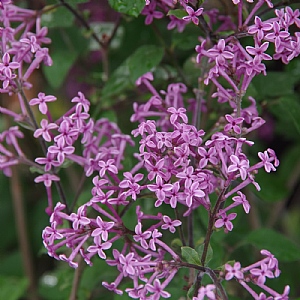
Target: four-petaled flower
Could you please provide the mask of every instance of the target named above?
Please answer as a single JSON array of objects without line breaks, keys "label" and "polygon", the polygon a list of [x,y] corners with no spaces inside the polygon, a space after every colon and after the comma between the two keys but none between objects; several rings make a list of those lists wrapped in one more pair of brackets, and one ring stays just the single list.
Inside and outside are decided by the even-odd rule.
[{"label": "four-petaled flower", "polygon": [[235,262],[233,266],[232,266],[229,264],[225,264],[225,268],[226,272],[225,278],[226,280],[230,280],[234,277],[236,277],[238,279],[243,279],[244,277],[244,275],[242,271],[241,270],[241,266],[240,262]]},{"label": "four-petaled flower", "polygon": [[227,50],[225,50],[226,46],[225,41],[224,39],[220,39],[217,45],[207,51],[207,56],[214,59],[217,65],[221,66],[225,64],[227,58],[228,59],[233,59],[234,55],[235,54]]},{"label": "four-petaled flower", "polygon": [[52,138],[51,139],[51,135],[49,131],[49,130],[56,129],[59,127],[54,123],[48,123],[48,120],[44,119],[42,119],[40,124],[41,126],[41,128],[38,128],[34,133],[34,137],[37,138],[42,135],[42,136],[45,141],[50,142]]},{"label": "four-petaled flower", "polygon": [[155,184],[151,184],[147,185],[147,188],[151,191],[155,192],[156,195],[158,199],[155,203],[156,208],[157,207],[160,206],[165,199],[166,195],[166,192],[172,190],[172,184],[164,183],[164,182],[161,176],[157,175]]},{"label": "four-petaled flower", "polygon": [[98,162],[98,164],[100,168],[99,173],[100,177],[104,177],[106,171],[110,171],[111,173],[116,174],[118,173],[118,169],[114,164],[115,160],[114,159],[110,159],[106,161],[104,161],[102,160]]},{"label": "four-petaled flower", "polygon": [[89,246],[87,249],[88,252],[93,253],[97,253],[100,258],[105,259],[106,259],[106,255],[104,251],[102,250],[106,250],[111,248],[112,244],[111,242],[106,242],[102,243],[100,236],[95,236],[94,239],[94,245]]},{"label": "four-petaled flower", "polygon": [[236,202],[237,203],[242,204],[245,212],[248,214],[250,210],[250,205],[246,198],[246,197],[242,192],[238,191],[238,196],[233,197],[232,200]]},{"label": "four-petaled flower", "polygon": [[34,181],[37,183],[43,182],[46,187],[50,187],[52,185],[52,181],[59,181],[60,179],[59,177],[53,174],[50,174],[46,173],[42,175],[36,177]]},{"label": "four-petaled flower", "polygon": [[160,227],[165,230],[168,229],[171,233],[175,233],[176,229],[175,228],[176,225],[176,227],[181,225],[182,223],[181,221],[177,220],[171,220],[171,218],[170,217],[165,215],[164,217],[163,215],[163,220],[164,224]]},{"label": "four-petaled flower", "polygon": [[200,8],[195,11],[194,10],[192,7],[188,6],[186,6],[186,11],[188,14],[189,15],[182,18],[182,19],[186,21],[191,21],[196,25],[200,24],[199,23],[199,19],[198,18],[201,14],[202,16],[203,8]]},{"label": "four-petaled flower", "polygon": [[230,173],[232,172],[239,171],[240,175],[242,180],[245,180],[247,176],[247,171],[249,167],[249,161],[246,159],[239,159],[236,155],[232,155],[231,154],[230,159],[232,163],[233,164],[228,167],[228,172]]},{"label": "four-petaled flower", "polygon": [[101,217],[99,216],[97,216],[96,221],[98,227],[97,228],[93,230],[92,235],[93,237],[98,236],[100,236],[103,241],[107,241],[108,237],[109,230],[114,227],[114,222],[107,222],[103,221]]},{"label": "four-petaled flower", "polygon": [[38,98],[35,98],[31,99],[29,103],[31,106],[39,104],[39,110],[42,114],[46,114],[48,110],[47,104],[45,103],[50,102],[52,102],[56,100],[56,97],[51,95],[46,96],[45,93],[40,92],[38,95]]},{"label": "four-petaled flower", "polygon": [[65,144],[65,140],[63,139],[59,139],[55,145],[49,147],[48,150],[49,153],[57,155],[57,159],[60,164],[61,164],[64,162],[66,154],[67,155],[68,155],[72,154],[75,150],[76,149],[72,146],[66,146]]},{"label": "four-petaled flower", "polygon": [[90,224],[91,220],[90,219],[86,217],[86,206],[83,205],[78,208],[77,213],[73,213],[70,215],[70,219],[73,223],[73,228],[76,230],[78,230],[79,226],[85,226],[89,224]]},{"label": "four-petaled flower", "polygon": [[241,125],[239,124],[242,124],[244,120],[244,118],[242,117],[235,118],[230,115],[226,114],[225,117],[228,122],[229,123],[225,125],[224,130],[226,132],[230,131],[232,128],[235,133],[240,134],[241,132]]},{"label": "four-petaled flower", "polygon": [[177,109],[173,107],[169,107],[167,111],[171,113],[170,120],[171,124],[175,124],[176,121],[177,123],[178,118],[182,118],[180,119],[185,123],[189,122],[186,114],[186,109],[184,108],[179,108]]},{"label": "four-petaled flower", "polygon": [[125,257],[122,253],[119,257],[119,261],[122,267],[124,276],[133,275],[135,275],[136,269],[135,271],[134,264],[136,260],[134,257],[134,253],[132,252],[130,253],[128,253]]},{"label": "four-petaled flower", "polygon": [[232,231],[233,227],[233,225],[231,221],[236,218],[237,214],[235,213],[231,213],[228,215],[227,216],[225,212],[222,212],[218,215],[222,218],[218,219],[215,223],[215,227],[217,228],[226,227],[225,231]]},{"label": "four-petaled flower", "polygon": [[261,152],[258,153],[259,158],[261,159],[264,165],[265,171],[269,173],[269,172],[274,171],[276,171],[276,169],[272,163],[270,163],[274,160],[273,159],[269,157],[268,152],[269,151],[264,151],[263,153]]},{"label": "four-petaled flower", "polygon": [[250,273],[256,277],[258,284],[264,284],[266,280],[266,277],[270,278],[274,278],[274,276],[273,272],[269,269],[267,264],[263,263],[261,263],[260,269],[258,268],[254,268],[250,270]]},{"label": "four-petaled flower", "polygon": [[16,74],[15,76],[12,72],[12,70],[18,69],[20,67],[20,63],[16,62],[10,62],[10,55],[6,52],[5,52],[2,58],[2,62],[0,64],[0,70],[6,78],[3,82],[3,86],[4,90],[9,84],[9,80],[15,78]]},{"label": "four-petaled flower", "polygon": [[213,284],[208,284],[208,285],[200,287],[198,291],[198,293],[197,297],[193,297],[193,300],[202,300],[206,297],[210,300],[215,300],[216,298],[214,290],[216,289],[216,286]]},{"label": "four-petaled flower", "polygon": [[146,231],[142,232],[142,225],[139,221],[138,223],[135,227],[135,235],[133,235],[133,239],[137,242],[140,242],[141,246],[145,249],[148,249],[149,247],[147,242],[145,241],[150,238],[152,234],[151,231]]},{"label": "four-petaled flower", "polygon": [[159,279],[155,279],[153,282],[153,285],[149,284],[146,285],[148,291],[154,294],[150,297],[152,298],[150,299],[157,300],[161,298],[159,297],[168,298],[172,295],[168,292],[163,290],[165,289],[164,288],[163,284],[160,283]]}]

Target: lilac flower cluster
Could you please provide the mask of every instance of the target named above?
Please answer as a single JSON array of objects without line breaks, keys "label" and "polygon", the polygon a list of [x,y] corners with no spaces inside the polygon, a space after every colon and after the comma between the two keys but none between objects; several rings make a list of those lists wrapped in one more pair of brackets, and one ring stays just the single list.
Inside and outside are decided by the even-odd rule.
[{"label": "lilac flower cluster", "polygon": [[[264,60],[281,59],[285,64],[300,54],[300,36],[298,31],[292,36],[288,29],[292,26],[300,27],[299,11],[288,7],[275,11],[274,17],[264,21],[254,14],[266,3],[270,9],[274,6],[269,0],[258,0],[245,21],[242,13],[243,1],[233,1],[238,7],[238,26],[227,20],[215,32],[239,29],[239,32],[214,41],[208,34],[196,48],[198,65],[207,65],[198,82],[216,85],[217,91],[212,95],[221,103],[228,102],[233,110],[219,120],[210,133],[198,128],[198,119],[201,112],[202,99],[187,99],[188,87],[183,83],[170,83],[165,90],[157,91],[152,82],[154,78],[150,71],[137,80],[136,85],[146,87],[151,95],[146,103],[134,103],[131,121],[139,123],[131,136],[123,134],[116,124],[106,119],[94,120],[90,115],[90,102],[81,91],[71,101],[74,105],[56,121],[46,103],[56,101],[56,97],[42,92],[28,102],[22,89],[30,88],[29,77],[41,64],[52,65],[47,48],[42,48],[42,44],[51,42],[47,37],[47,29],[41,27],[39,15],[32,11],[14,6],[8,1],[0,1],[1,45],[0,79],[2,83],[1,93],[18,94],[22,114],[0,107],[1,112],[12,117],[17,122],[26,122],[33,132],[33,136],[40,140],[45,155],[29,162],[17,141],[24,136],[16,125],[0,134],[0,167],[7,176],[11,175],[10,166],[22,163],[34,166],[44,174],[35,177],[35,183],[43,182],[48,196],[48,206],[46,210],[50,217],[50,225],[42,231],[43,243],[49,255],[58,260],[66,261],[72,268],[77,268],[79,255],[91,267],[94,257],[99,257],[118,270],[118,276],[112,283],[102,282],[103,286],[119,295],[123,293],[119,286],[124,278],[130,279],[131,287],[124,289],[129,297],[139,299],[156,299],[172,297],[166,289],[180,268],[190,268],[209,276],[212,283],[195,289],[193,300],[207,299],[228,299],[221,282],[234,279],[256,299],[288,299],[289,286],[281,295],[266,285],[266,279],[280,276],[277,259],[267,250],[260,251],[265,258],[247,267],[242,268],[240,262],[225,263],[221,271],[211,270],[205,263],[210,239],[213,232],[221,228],[227,233],[233,230],[237,214],[235,208],[240,205],[247,215],[252,207],[242,190],[250,184],[261,190],[254,177],[261,168],[267,172],[276,171],[279,163],[274,151],[270,148],[258,153],[257,163],[252,163],[247,156],[247,148],[255,143],[245,136],[266,122],[259,116],[255,99],[249,96],[250,106],[242,107],[241,103],[252,79],[260,73],[267,74]],[[156,19],[164,18],[168,11],[179,7],[188,13],[182,20],[170,15],[169,30],[176,29],[181,33],[189,22],[191,26],[204,26],[203,14],[209,19],[204,28],[212,31],[222,19],[216,10],[206,10],[195,5],[194,1],[180,1],[176,5],[172,0],[148,1],[142,13],[148,26]],[[60,184],[60,171],[69,161],[82,167],[86,177],[92,176],[91,196],[74,212],[70,211],[66,201],[52,201],[52,183]],[[184,261],[184,255],[175,251],[167,242],[166,233],[179,234],[183,246],[190,245],[185,239],[183,233],[190,217],[201,207],[208,212],[209,218],[203,252],[199,258],[199,265]],[[134,145],[133,138],[139,141],[139,152],[135,154],[136,164],[130,171],[123,168],[126,147]],[[125,224],[123,217],[134,208],[136,217],[134,229]],[[253,46],[243,46],[239,39],[242,34],[253,37]],[[36,105],[43,116],[39,126],[30,109]],[[274,56],[265,53],[270,43],[274,44]],[[175,214],[167,215],[160,207],[171,207]],[[253,284],[264,291],[259,294],[252,289]],[[12,21],[19,23],[17,27],[11,28]],[[220,77],[226,80],[226,86],[220,83]],[[147,204],[152,207],[152,213],[147,212]]]},{"label": "lilac flower cluster", "polygon": [[[41,45],[50,43],[51,40],[46,36],[48,31],[46,27],[41,27],[41,20],[39,15],[34,11],[16,6],[12,5],[10,1],[0,1],[0,21],[2,25],[0,29],[0,39],[1,37],[0,50],[1,59],[0,66],[0,80],[1,82],[0,93],[9,95],[16,94],[18,97],[21,113],[17,113],[4,107],[0,107],[0,112],[11,117],[17,122],[23,122],[27,123],[27,127],[34,128],[35,124],[30,121],[26,107],[27,103],[23,89],[28,89],[32,86],[28,80],[33,71],[38,68],[42,63],[49,66],[53,63],[48,53],[48,48],[45,48]],[[22,151],[19,145],[18,139],[23,138],[23,133],[19,130],[18,126],[13,126],[0,134],[0,168],[6,176],[11,176],[11,171],[10,167],[26,160]],[[10,149],[6,145],[11,145]]]}]

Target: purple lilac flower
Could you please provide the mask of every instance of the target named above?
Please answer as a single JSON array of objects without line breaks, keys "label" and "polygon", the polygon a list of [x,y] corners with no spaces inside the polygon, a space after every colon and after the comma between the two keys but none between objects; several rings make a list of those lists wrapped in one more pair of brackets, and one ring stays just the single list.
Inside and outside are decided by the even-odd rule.
[{"label": "purple lilac flower", "polygon": [[38,95],[38,98],[34,98],[30,100],[29,104],[33,106],[38,104],[39,106],[39,110],[42,114],[46,114],[48,110],[47,104],[45,103],[50,102],[52,102],[56,100],[56,97],[51,95],[46,96],[45,94],[40,92]]},{"label": "purple lilac flower", "polygon": [[268,268],[267,264],[263,263],[259,266],[261,267],[260,269],[256,268],[251,269],[250,272],[257,280],[257,283],[260,284],[264,284],[266,280],[266,277],[270,278],[274,278],[274,275],[272,271]]},{"label": "purple lilac flower", "polygon": [[229,173],[238,171],[240,174],[242,180],[245,180],[247,176],[249,165],[249,161],[246,159],[239,159],[236,155],[232,155],[231,154],[230,159],[232,163],[228,168],[228,171]]},{"label": "purple lilac flower", "polygon": [[0,62],[0,70],[5,77],[4,81],[3,82],[3,88],[5,89],[7,88],[9,84],[9,80],[10,80],[16,77],[17,76],[13,74],[12,70],[18,69],[20,67],[20,63],[16,62],[10,62],[10,57],[9,53],[5,52],[2,58],[2,62]]},{"label": "purple lilac flower", "polygon": [[108,234],[110,229],[112,229],[115,224],[114,222],[107,222],[103,221],[101,217],[99,216],[98,215],[96,219],[97,227],[97,228],[93,230],[92,234],[91,234],[93,237],[100,236],[102,240],[106,242],[108,238]]},{"label": "purple lilac flower", "polygon": [[159,300],[161,296],[163,298],[167,298],[171,297],[171,294],[168,292],[164,291],[164,287],[163,284],[160,283],[159,279],[155,279],[153,283],[153,285],[149,284],[146,285],[148,291],[154,294],[151,297],[151,299],[155,300]]},{"label": "purple lilac flower", "polygon": [[214,291],[216,288],[217,287],[213,284],[208,284],[208,285],[200,287],[198,291],[198,293],[197,297],[193,297],[193,300],[201,300],[205,299],[205,297],[210,300],[215,300],[216,298],[215,292]]},{"label": "purple lilac flower", "polygon": [[171,218],[170,217],[165,215],[164,217],[163,215],[163,220],[164,224],[160,227],[165,230],[168,229],[171,233],[175,233],[176,230],[175,227],[179,226],[183,223],[181,221],[177,220],[171,220]]},{"label": "purple lilac flower", "polygon": [[72,146],[67,146],[64,139],[59,139],[56,144],[56,145],[51,146],[48,148],[48,152],[57,156],[57,160],[61,165],[64,161],[67,154],[68,155],[72,154],[75,150],[76,149]]},{"label": "purple lilac flower", "polygon": [[225,214],[227,213],[220,213],[220,219],[218,219],[215,223],[215,227],[218,228],[225,227],[225,231],[232,231],[233,227],[233,225],[231,221],[236,218],[237,214],[236,213],[232,213],[228,215]]},{"label": "purple lilac flower", "polygon": [[220,66],[224,65],[226,61],[226,59],[232,59],[234,56],[235,55],[231,52],[224,49],[227,49],[225,44],[225,40],[224,39],[220,39],[217,45],[210,49],[206,52],[206,56],[215,60],[216,64]]},{"label": "purple lilac flower", "polygon": [[34,137],[37,138],[40,136],[42,136],[45,141],[50,142],[52,139],[51,134],[49,131],[49,130],[56,129],[59,127],[54,123],[48,123],[48,120],[44,119],[42,119],[40,124],[41,126],[41,128],[37,129],[34,133]]},{"label": "purple lilac flower", "polygon": [[242,204],[245,212],[248,214],[250,210],[250,205],[246,198],[246,197],[242,192],[238,191],[238,196],[233,197],[232,200],[239,204]]},{"label": "purple lilac flower", "polygon": [[53,174],[50,174],[46,173],[42,175],[36,177],[34,181],[37,183],[43,182],[46,187],[50,187],[52,185],[52,181],[59,181],[60,179],[59,177]]},{"label": "purple lilac flower", "polygon": [[263,22],[258,16],[255,16],[254,23],[254,25],[250,26],[248,30],[248,33],[251,34],[256,34],[258,41],[261,41],[264,37],[265,36],[265,32],[268,31],[272,30],[273,26],[272,23],[267,22]]},{"label": "purple lilac flower", "polygon": [[189,15],[182,18],[185,21],[191,21],[196,25],[200,24],[199,23],[199,19],[198,18],[203,12],[203,8],[200,8],[195,11],[194,10],[192,7],[188,6],[186,6],[186,11],[188,14]]},{"label": "purple lilac flower", "polygon": [[152,23],[154,18],[159,19],[163,18],[164,16],[163,12],[155,11],[156,7],[156,1],[154,0],[152,0],[150,4],[144,7],[144,8],[141,14],[146,16],[145,23],[147,25],[151,24]]},{"label": "purple lilac flower", "polygon": [[170,17],[170,21],[167,27],[168,30],[171,30],[175,28],[176,27],[178,32],[183,32],[184,29],[186,25],[186,22],[183,20],[179,19],[175,16],[173,15],[168,16]]},{"label": "purple lilac flower", "polygon": [[225,278],[226,280],[230,280],[234,277],[238,279],[243,279],[244,277],[244,275],[241,269],[241,265],[240,262],[235,262],[233,266],[229,265],[230,264],[225,264],[226,275]]},{"label": "purple lilac flower", "polygon": [[94,245],[89,246],[87,249],[87,251],[93,254],[95,254],[97,253],[100,258],[105,259],[106,259],[106,255],[104,251],[102,250],[106,250],[111,248],[112,244],[113,243],[107,242],[102,243],[100,236],[95,236],[94,239]]},{"label": "purple lilac flower", "polygon": [[77,213],[73,213],[70,215],[70,219],[73,223],[73,228],[76,230],[78,230],[79,226],[85,226],[91,223],[90,219],[86,217],[86,206],[80,206],[77,211]]}]

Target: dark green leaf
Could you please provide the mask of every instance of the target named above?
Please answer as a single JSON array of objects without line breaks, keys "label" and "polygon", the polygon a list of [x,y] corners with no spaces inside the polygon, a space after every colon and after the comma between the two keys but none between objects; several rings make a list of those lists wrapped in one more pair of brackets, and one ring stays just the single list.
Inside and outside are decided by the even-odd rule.
[{"label": "dark green leaf", "polygon": [[181,247],[184,245],[182,245],[182,241],[178,238],[175,239],[174,238],[171,242],[171,243],[172,250],[173,248],[175,252],[179,252],[181,251]]},{"label": "dark green leaf", "polygon": [[131,16],[138,17],[145,5],[145,0],[109,0],[109,4],[110,4],[112,8],[121,13],[127,14]]},{"label": "dark green leaf", "polygon": [[88,2],[90,0],[68,0],[68,2],[67,0],[68,4],[75,5],[82,3]]},{"label": "dark green leaf", "polygon": [[261,74],[253,78],[252,82],[254,86],[258,93],[258,98],[264,101],[266,97],[278,97],[286,95],[291,95],[294,91],[293,87],[295,82],[293,78],[287,73],[281,72],[268,72],[266,77]]},{"label": "dark green leaf", "polygon": [[118,67],[111,76],[102,90],[102,94],[104,98],[120,93],[130,87],[133,87],[136,80],[141,76],[150,71],[159,64],[163,56],[164,52],[162,47],[151,45],[144,45],[139,48]]},{"label": "dark green leaf", "polygon": [[[133,83],[131,83],[129,76],[129,69],[126,60],[123,65],[122,65],[117,69],[115,71],[110,77],[106,84],[105,85],[102,91],[102,96],[105,98],[118,94],[119,94],[131,86],[133,87]],[[105,102],[104,104],[102,100],[102,107],[105,106]],[[110,101],[108,99],[108,105],[110,105]]]},{"label": "dark green leaf", "polygon": [[193,284],[189,289],[187,295],[188,299],[192,299],[194,295],[195,289],[195,285]]},{"label": "dark green leaf", "polygon": [[185,10],[181,9],[173,9],[175,10],[170,10],[167,15],[170,16],[168,15],[172,15],[178,18],[178,19],[182,19],[185,16],[187,16],[187,14]]},{"label": "dark green leaf", "polygon": [[182,248],[181,246],[181,254],[182,256],[186,261],[187,262],[191,264],[197,265],[201,265],[201,263],[198,254],[196,250],[192,248],[187,246],[183,246]]},{"label": "dark green leaf", "polygon": [[73,25],[74,21],[74,15],[68,10],[64,7],[61,6],[51,10],[50,9],[51,6],[49,4],[49,12],[43,14],[42,17],[42,25],[49,28],[54,28],[61,27],[59,28],[66,27],[70,27]]},{"label": "dark green leaf", "polygon": [[26,291],[28,285],[28,281],[27,278],[10,277],[6,276],[0,276],[0,299],[11,300],[16,300],[21,299],[21,298],[24,294]]},{"label": "dark green leaf", "polygon": [[258,197],[265,201],[270,202],[275,202],[283,200],[288,194],[289,192],[282,179],[282,178],[279,177],[277,173],[266,173],[263,168],[255,177],[256,181],[258,182],[261,188],[262,189],[258,192],[254,187],[252,187]]},{"label": "dark green leaf", "polygon": [[63,84],[66,77],[69,71],[81,53],[83,53],[87,48],[87,41],[78,32],[77,28],[65,28],[61,29],[53,29],[51,32],[51,36],[52,40],[51,49],[56,50],[50,53],[53,60],[53,65],[50,67],[45,67],[44,70],[45,75],[50,85],[54,88],[58,88]]},{"label": "dark green leaf", "polygon": [[300,106],[299,97],[294,92],[294,94],[282,96],[277,100],[275,101],[269,106],[270,110],[275,116],[277,120],[276,126],[276,130],[286,138],[290,139],[295,140],[295,138],[299,140],[300,136],[300,117],[299,119],[300,111]]},{"label": "dark green leaf", "polygon": [[290,122],[294,124],[295,128],[300,136],[300,117],[299,119],[300,113],[300,106],[299,101],[298,101],[293,97],[283,97],[281,98],[280,99],[280,103],[279,103],[281,110],[282,108],[282,113]]},{"label": "dark green leaf", "polygon": [[245,242],[253,245],[260,249],[265,249],[271,252],[280,261],[286,261],[284,262],[292,261],[296,261],[300,259],[300,247],[283,235],[271,229],[263,228],[264,229],[259,229],[252,232],[248,235]]},{"label": "dark green leaf", "polygon": [[[213,251],[211,246],[209,243],[207,253],[205,260],[205,265],[207,265],[212,258],[213,256]],[[204,248],[204,244],[199,245],[196,249],[196,250],[198,253],[199,258],[201,259],[203,252]]]},{"label": "dark green leaf", "polygon": [[130,78],[133,83],[141,76],[150,71],[159,64],[163,57],[164,53],[164,48],[153,45],[144,45],[139,48],[135,51],[133,55],[128,58],[128,63]]}]

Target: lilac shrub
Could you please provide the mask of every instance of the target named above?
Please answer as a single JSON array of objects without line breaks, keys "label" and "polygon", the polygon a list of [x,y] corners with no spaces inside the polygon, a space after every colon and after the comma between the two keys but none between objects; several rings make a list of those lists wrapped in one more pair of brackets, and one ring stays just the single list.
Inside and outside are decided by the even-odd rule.
[{"label": "lilac shrub", "polygon": [[[274,151],[269,148],[258,153],[257,162],[253,163],[247,156],[248,150],[254,143],[248,135],[261,127],[266,122],[259,115],[255,99],[249,96],[249,107],[241,104],[253,78],[259,74],[268,74],[264,61],[281,60],[285,65],[300,54],[300,34],[290,27],[300,27],[299,10],[288,7],[274,9],[271,1],[259,0],[255,3],[242,1],[232,1],[237,7],[237,18],[236,22],[214,9],[207,9],[196,1],[146,1],[142,14],[147,25],[166,17],[169,21],[167,29],[184,33],[186,26],[198,26],[206,33],[195,44],[195,64],[204,70],[199,77],[199,84],[216,86],[216,91],[213,95],[220,105],[229,104],[231,111],[219,118],[212,131],[205,131],[198,126],[201,113],[205,113],[205,100],[195,92],[195,99],[189,97],[189,87],[183,82],[172,82],[163,90],[157,90],[153,83],[154,75],[150,71],[136,80],[137,88],[141,87],[151,95],[147,102],[133,104],[133,114],[130,121],[138,124],[131,136],[122,133],[118,125],[104,118],[96,120],[90,114],[91,103],[81,91],[71,101],[73,106],[56,120],[48,107],[49,102],[57,101],[55,96],[39,92],[36,98],[27,99],[23,90],[31,87],[29,79],[33,71],[41,65],[51,66],[52,61],[45,44],[50,43],[46,28],[41,26],[41,17],[34,11],[15,6],[9,1],[1,1],[1,49],[0,78],[2,82],[1,93],[18,95],[21,113],[16,113],[1,106],[1,112],[11,117],[16,122],[26,123],[35,138],[39,140],[44,155],[29,161],[17,141],[25,136],[17,125],[1,133],[0,140],[0,167],[6,176],[11,176],[11,167],[21,163],[34,167],[42,173],[36,176],[35,182],[44,184],[48,199],[46,211],[50,218],[50,225],[43,230],[42,236],[44,245],[51,257],[66,262],[73,268],[77,268],[79,255],[90,267],[99,258],[117,270],[118,274],[113,282],[102,282],[104,287],[120,295],[126,292],[131,299],[156,299],[173,297],[168,290],[169,284],[183,267],[194,271],[194,284],[188,296],[194,300],[206,299],[228,299],[226,281],[234,280],[255,299],[288,299],[289,289],[288,284],[281,294],[267,285],[266,279],[280,276],[277,259],[266,249],[261,250],[262,258],[250,265],[242,267],[240,262],[225,262],[219,269],[212,269],[208,261],[211,236],[221,231],[230,234],[234,229],[239,205],[247,215],[252,207],[243,189],[252,184],[258,192],[261,188],[255,178],[258,172],[273,172],[280,165]],[[63,194],[60,179],[61,170],[70,162],[81,167],[93,186],[85,203],[73,210]],[[206,234],[200,251],[196,251],[190,225],[198,226],[192,219],[196,211],[207,214]],[[123,168],[126,148],[134,146],[136,140],[139,144],[138,152],[133,155],[137,163],[130,169]],[[131,210],[135,211],[134,228],[128,227],[124,222],[124,216]],[[168,239],[168,232],[179,237],[181,252],[172,247]],[[274,15],[265,19],[257,15],[261,8],[267,8]],[[56,185],[61,200],[52,199],[52,185]],[[36,105],[42,118],[38,125],[32,110]],[[241,39],[244,35],[252,39],[253,45],[244,46]],[[123,291],[120,286],[124,278],[131,285]],[[209,278],[210,283],[203,283],[204,274]],[[242,11],[246,6],[249,14],[245,17]],[[178,10],[185,15],[179,19]]]}]

